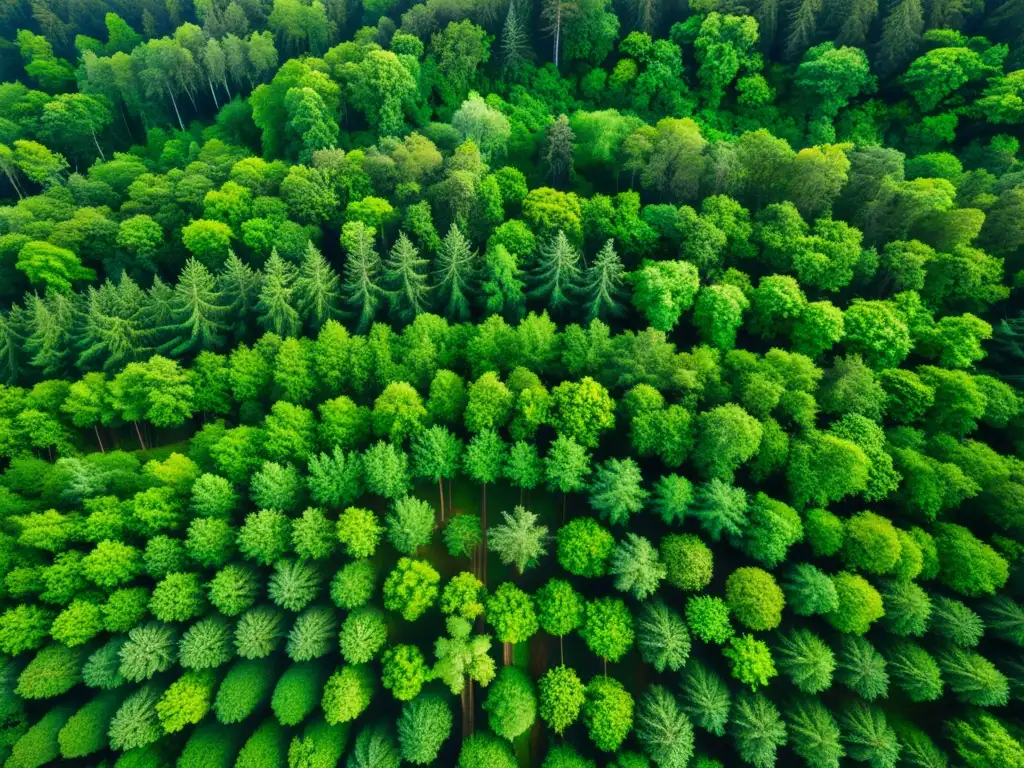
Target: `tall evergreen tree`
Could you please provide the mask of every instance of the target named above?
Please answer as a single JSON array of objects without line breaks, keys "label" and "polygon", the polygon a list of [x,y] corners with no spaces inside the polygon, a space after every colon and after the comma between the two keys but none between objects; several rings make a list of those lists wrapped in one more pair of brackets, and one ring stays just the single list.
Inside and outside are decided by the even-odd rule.
[{"label": "tall evergreen tree", "polygon": [[[128,275],[123,275],[116,287],[109,281],[97,289],[90,286],[86,301],[85,318],[78,341],[79,353],[76,365],[81,368],[90,369],[101,368],[108,371],[118,370],[128,363],[141,359],[149,350],[150,333],[146,328],[160,327],[151,324],[150,318],[153,314],[153,290],[147,295]],[[163,289],[171,290],[164,284],[155,282],[154,287],[161,302],[165,301]]]},{"label": "tall evergreen tree", "polygon": [[609,239],[602,248],[592,264],[586,269],[583,280],[582,291],[585,298],[586,318],[588,322],[596,318],[604,319],[621,314],[622,308],[620,303],[623,293],[623,277],[625,270],[620,258],[614,248],[613,240]]},{"label": "tall evergreen tree", "polygon": [[304,253],[294,285],[295,293],[295,306],[303,320],[311,329],[319,330],[327,320],[338,317],[339,286],[340,282],[339,276],[321,252],[309,241]]},{"label": "tall evergreen tree", "polygon": [[923,10],[921,0],[894,0],[882,24],[882,32],[877,47],[876,66],[884,73],[889,74],[899,72],[916,54],[920,46],[924,24]]},{"label": "tall evergreen tree", "polygon": [[409,322],[426,310],[429,291],[426,271],[427,259],[420,257],[418,250],[404,232],[401,232],[384,265],[384,274],[389,297],[391,314],[399,320]]},{"label": "tall evergreen tree", "polygon": [[175,298],[172,324],[164,329],[171,336],[159,349],[160,353],[177,357],[191,351],[201,351],[215,348],[222,342],[225,325],[223,321],[225,308],[222,303],[222,295],[217,289],[216,280],[205,265],[193,258],[188,259],[175,287]]},{"label": "tall evergreen tree", "polygon": [[543,158],[548,167],[552,181],[556,186],[568,180],[572,173],[573,167],[573,154],[575,135],[565,114],[561,114],[546,130]]},{"label": "tall evergreen tree", "polygon": [[19,307],[13,307],[10,313],[0,312],[0,382],[13,385],[17,380],[21,371],[20,351],[23,349],[24,337],[19,330],[20,321],[25,313]]},{"label": "tall evergreen tree", "polygon": [[282,337],[296,336],[300,332],[301,325],[298,312],[295,308],[294,284],[297,274],[296,267],[282,259],[274,247],[264,269],[263,282],[259,296],[259,302],[256,307],[261,325]]},{"label": "tall evergreen tree", "polygon": [[230,318],[236,340],[244,334],[259,298],[262,276],[259,271],[255,271],[242,261],[233,251],[229,251],[225,264],[217,276],[218,289],[222,294],[226,310],[226,316]]},{"label": "tall evergreen tree", "polygon": [[39,369],[44,376],[52,377],[64,374],[70,362],[69,358],[72,351],[72,338],[77,312],[72,295],[51,291],[44,298],[34,293],[26,302],[28,334],[24,341],[26,353],[31,356],[30,361],[32,366]]},{"label": "tall evergreen tree", "polygon": [[468,319],[470,310],[468,296],[471,292],[476,270],[476,253],[472,251],[471,244],[454,222],[442,242],[436,258],[435,287],[439,294],[438,307],[444,306],[444,313],[450,320],[462,322]]},{"label": "tall evergreen tree", "polygon": [[365,333],[374,321],[380,301],[385,294],[380,284],[381,261],[375,249],[373,229],[360,222],[353,222],[345,225],[342,236],[342,242],[349,255],[345,265],[342,295],[345,304],[358,318],[355,331],[359,333]]},{"label": "tall evergreen tree", "polygon": [[812,44],[817,35],[818,22],[823,8],[823,0],[799,0],[791,16],[785,47],[785,54],[788,59],[796,61]]},{"label": "tall evergreen tree", "polygon": [[529,59],[531,51],[524,18],[520,14],[517,1],[511,0],[502,32],[500,45],[501,49],[501,65],[503,74],[510,75],[514,78]]},{"label": "tall evergreen tree", "polygon": [[533,285],[529,295],[533,298],[546,299],[549,309],[558,310],[570,303],[570,296],[577,291],[581,271],[579,266],[580,254],[573,246],[563,232],[559,231],[558,235],[541,250],[539,262],[531,276]]}]

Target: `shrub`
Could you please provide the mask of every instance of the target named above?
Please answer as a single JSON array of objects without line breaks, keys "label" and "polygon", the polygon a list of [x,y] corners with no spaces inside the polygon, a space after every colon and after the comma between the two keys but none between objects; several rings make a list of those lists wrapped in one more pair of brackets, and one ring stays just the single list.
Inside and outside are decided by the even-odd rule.
[{"label": "shrub", "polygon": [[713,574],[713,553],[697,536],[690,534],[664,536],[660,544],[661,558],[667,570],[666,578],[669,583],[684,591],[701,591],[711,582]]},{"label": "shrub", "polygon": [[726,601],[731,611],[741,623],[754,631],[774,629],[780,623],[782,610],[785,603],[784,595],[772,576],[759,568],[743,567],[733,572],[726,581]]}]

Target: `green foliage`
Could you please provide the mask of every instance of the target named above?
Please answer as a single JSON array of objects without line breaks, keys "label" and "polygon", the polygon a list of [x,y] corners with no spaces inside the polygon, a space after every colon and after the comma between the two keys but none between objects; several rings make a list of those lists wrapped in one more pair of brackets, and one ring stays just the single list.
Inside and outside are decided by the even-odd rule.
[{"label": "green foliage", "polygon": [[884,616],[884,610],[882,596],[867,580],[856,574],[842,571],[832,577],[838,599],[838,606],[832,611],[825,614],[825,618],[840,632],[862,635],[867,632],[871,624]]},{"label": "green foliage", "polygon": [[659,672],[663,672],[666,668],[676,672],[685,665],[691,649],[691,641],[685,624],[679,615],[659,600],[645,604],[636,622],[637,642],[642,658]]},{"label": "green foliage", "polygon": [[483,707],[488,714],[488,724],[493,732],[503,738],[512,741],[529,730],[537,716],[537,695],[536,688],[531,678],[521,670],[513,666],[504,666],[490,686]]},{"label": "green foliage", "polygon": [[758,568],[744,567],[733,572],[726,581],[726,601],[730,610],[742,624],[753,630],[767,630],[778,626],[785,601],[784,594],[770,574]]},{"label": "green foliage", "polygon": [[562,734],[566,728],[577,720],[582,709],[585,699],[585,687],[574,670],[563,665],[551,669],[538,680],[539,706],[539,715],[556,734]]},{"label": "green foliage", "polygon": [[269,701],[275,685],[274,666],[266,660],[242,660],[233,664],[221,682],[213,703],[213,709],[218,721],[225,724],[232,724],[247,719],[262,705]]},{"label": "green foliage", "polygon": [[886,660],[868,641],[860,637],[846,636],[841,639],[837,656],[837,679],[852,691],[866,700],[871,701],[887,695],[889,683]]},{"label": "green foliage", "polygon": [[305,662],[292,665],[281,675],[273,689],[271,697],[271,707],[278,721],[284,726],[295,725],[303,721],[314,709],[320,701],[325,680],[321,669],[314,662]]},{"label": "green foliage", "polygon": [[372,596],[376,587],[378,576],[376,568],[369,559],[361,559],[347,564],[335,574],[330,585],[330,594],[332,602],[339,608],[349,610],[365,604]]},{"label": "green foliage", "polygon": [[774,704],[761,694],[741,694],[733,703],[730,715],[729,732],[742,759],[758,768],[775,765],[777,748],[785,745],[787,738],[787,730]]},{"label": "green foliage", "polygon": [[438,586],[440,578],[436,570],[425,561],[402,557],[396,567],[388,575],[383,585],[384,605],[386,609],[399,612],[406,621],[413,621],[420,617],[437,599],[439,592]]},{"label": "green foliage", "polygon": [[381,651],[387,640],[387,626],[383,613],[375,608],[363,606],[354,610],[345,617],[340,634],[340,647],[343,658],[350,664],[364,664],[370,661]]},{"label": "green foliage", "polygon": [[398,738],[401,756],[404,760],[413,764],[425,765],[433,763],[452,730],[453,718],[448,702],[441,695],[425,693],[404,704],[397,725]]},{"label": "green foliage", "polygon": [[692,632],[703,641],[720,645],[729,640],[734,635],[734,630],[730,621],[730,609],[728,604],[720,598],[712,596],[689,597],[686,606],[686,618],[687,624]]},{"label": "green foliage", "polygon": [[614,662],[619,660],[632,646],[635,638],[632,615],[625,603],[621,600],[614,598],[599,598],[586,604],[583,624],[579,632],[591,651],[602,658]]},{"label": "green foliage", "polygon": [[711,670],[694,659],[687,666],[683,676],[682,692],[683,696],[682,707],[697,727],[717,736],[725,735],[731,707],[731,693],[726,683]]},{"label": "green foliage", "polygon": [[383,653],[381,680],[383,686],[390,691],[395,698],[401,701],[408,701],[416,697],[424,684],[429,678],[430,672],[422,654],[416,646],[403,644],[390,647]]},{"label": "green foliage", "polygon": [[593,577],[604,575],[607,571],[607,566],[614,544],[614,538],[610,533],[591,518],[580,518],[571,521],[559,529],[557,536],[557,554],[560,565],[568,572],[578,576]]},{"label": "green foliage", "polygon": [[590,738],[598,749],[605,752],[615,752],[632,728],[634,707],[633,699],[623,686],[613,678],[596,677],[586,686],[583,714]]}]

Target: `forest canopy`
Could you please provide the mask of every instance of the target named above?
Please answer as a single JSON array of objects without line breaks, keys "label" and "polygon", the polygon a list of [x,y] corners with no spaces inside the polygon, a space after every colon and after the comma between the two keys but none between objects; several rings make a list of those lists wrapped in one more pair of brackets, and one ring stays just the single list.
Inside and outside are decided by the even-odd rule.
[{"label": "forest canopy", "polygon": [[401,763],[472,768],[696,768],[869,765],[875,768],[1024,768],[1024,303],[1024,5],[1003,2],[640,0],[10,0],[0,11],[0,764],[12,768],[81,764],[109,768],[397,768]]}]

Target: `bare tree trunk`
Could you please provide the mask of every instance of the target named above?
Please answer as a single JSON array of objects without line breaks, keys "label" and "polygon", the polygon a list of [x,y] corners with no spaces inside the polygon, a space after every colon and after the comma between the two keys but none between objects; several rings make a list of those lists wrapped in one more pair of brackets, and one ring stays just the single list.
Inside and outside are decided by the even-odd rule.
[{"label": "bare tree trunk", "polygon": [[100,433],[98,429],[98,425],[94,423],[94,430],[95,434],[101,453],[105,453],[104,445],[101,438]]},{"label": "bare tree trunk", "polygon": [[554,44],[553,58],[556,69],[558,69],[559,61],[560,32],[562,8],[561,0],[557,0],[557,5],[555,25]]},{"label": "bare tree trunk", "polygon": [[131,131],[124,108],[123,103],[119,109],[124,124],[130,140],[134,142],[134,138]]},{"label": "bare tree trunk", "polygon": [[177,105],[175,97],[168,84],[165,81],[165,86],[171,100],[179,123],[180,129],[184,132],[184,128],[183,121],[181,117],[180,112]]},{"label": "bare tree trunk", "polygon": [[132,421],[142,450],[146,450],[146,447],[139,425],[137,421]]},{"label": "bare tree trunk", "polygon": [[486,494],[487,488],[487,484],[483,482],[482,487],[481,529],[482,537],[482,575],[481,579],[485,587],[487,586],[487,515],[486,510],[487,498]]},{"label": "bare tree trunk", "polygon": [[468,686],[468,691],[469,709],[468,714],[469,732],[471,736],[475,730],[475,712],[474,689],[472,678],[469,678],[467,688]]},{"label": "bare tree trunk", "polygon": [[19,186],[13,173],[5,169],[4,174],[8,179],[12,186],[15,190],[19,198],[19,200],[23,198],[22,192]]},{"label": "bare tree trunk", "polygon": [[211,94],[213,98],[215,103],[215,107],[219,110],[219,101],[217,98],[214,87],[212,81],[209,77],[207,79]]},{"label": "bare tree trunk", "polygon": [[438,479],[439,491],[440,515],[442,525],[445,519],[444,503],[443,480],[439,475]]},{"label": "bare tree trunk", "polygon": [[105,163],[105,155],[103,151],[98,142],[95,132],[90,129],[91,135],[93,139],[94,144],[102,159]]}]

